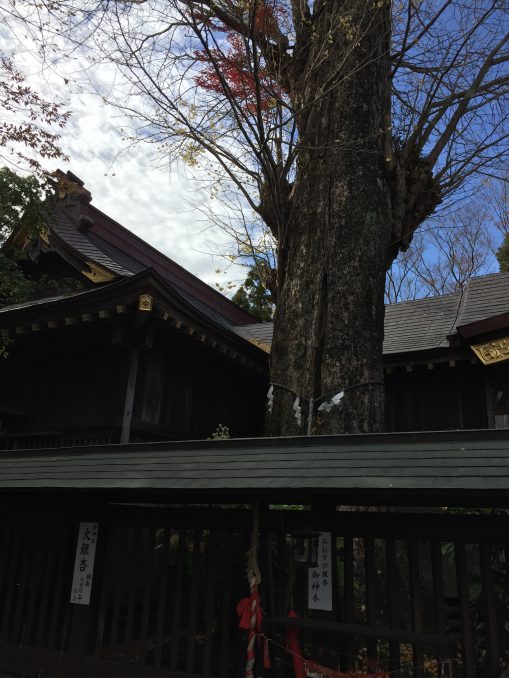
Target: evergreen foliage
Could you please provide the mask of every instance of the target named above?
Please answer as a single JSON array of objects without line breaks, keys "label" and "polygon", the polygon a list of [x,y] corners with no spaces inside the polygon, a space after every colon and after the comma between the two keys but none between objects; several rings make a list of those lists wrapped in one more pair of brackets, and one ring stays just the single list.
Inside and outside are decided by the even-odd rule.
[{"label": "evergreen foliage", "polygon": [[499,265],[501,272],[509,272],[509,234],[506,234],[501,245],[497,251],[496,255]]},{"label": "evergreen foliage", "polygon": [[260,321],[271,321],[273,314],[273,304],[272,295],[268,289],[264,286],[262,281],[256,268],[251,268],[244,282],[236,292],[232,299],[237,305],[248,312]]}]

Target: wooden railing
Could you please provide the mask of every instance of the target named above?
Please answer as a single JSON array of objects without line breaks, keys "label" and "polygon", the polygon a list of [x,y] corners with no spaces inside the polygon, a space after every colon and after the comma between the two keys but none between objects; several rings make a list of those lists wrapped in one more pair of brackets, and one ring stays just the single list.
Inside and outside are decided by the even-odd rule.
[{"label": "wooden railing", "polygon": [[118,432],[113,429],[79,429],[81,430],[61,431],[46,431],[10,434],[6,434],[0,435],[0,450],[23,450],[68,447],[72,447],[86,445],[103,445],[118,441]]},{"label": "wooden railing", "polygon": [[[99,540],[90,607],[70,605],[69,596],[79,520],[95,517],[89,504],[73,515],[63,504],[52,516],[26,511],[23,519],[15,511],[3,517],[0,547],[0,671],[17,671],[26,675],[68,678],[99,676],[148,678],[171,675],[234,678],[245,663],[246,638],[238,628],[236,605],[249,592],[244,568],[252,516],[248,510],[201,508],[167,509],[134,504],[111,506],[99,519]],[[299,642],[304,656],[326,667],[354,672],[387,671],[392,678],[498,678],[503,670],[502,656],[509,650],[505,625],[508,590],[507,517],[491,516],[484,520],[474,516],[335,512],[322,527],[332,533],[332,612],[313,612],[307,609],[307,571],[293,566],[291,530],[311,519],[306,511],[273,511],[262,517],[259,558],[262,577],[260,593],[265,615],[264,628],[276,677],[287,676],[292,660],[285,647],[287,629],[296,625],[300,628]],[[295,609],[300,619],[289,620],[288,610]]]}]

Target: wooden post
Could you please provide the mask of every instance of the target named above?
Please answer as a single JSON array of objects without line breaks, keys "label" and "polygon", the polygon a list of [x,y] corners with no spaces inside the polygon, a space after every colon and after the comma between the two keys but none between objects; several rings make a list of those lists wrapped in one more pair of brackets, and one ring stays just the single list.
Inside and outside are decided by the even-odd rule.
[{"label": "wooden post", "polygon": [[137,377],[139,358],[139,349],[136,345],[131,348],[129,367],[129,371],[125,395],[120,438],[120,443],[128,443],[130,438],[131,425],[132,419]]},{"label": "wooden post", "polygon": [[488,374],[484,373],[485,398],[486,412],[487,424],[487,428],[495,428],[495,423],[493,411],[493,395],[492,386]]},{"label": "wooden post", "polygon": [[488,669],[491,675],[495,676],[501,671],[500,653],[498,637],[498,630],[494,588],[493,574],[490,556],[490,546],[484,542],[479,545],[480,553],[480,565],[481,573],[484,609],[484,615],[486,647],[487,653]]}]

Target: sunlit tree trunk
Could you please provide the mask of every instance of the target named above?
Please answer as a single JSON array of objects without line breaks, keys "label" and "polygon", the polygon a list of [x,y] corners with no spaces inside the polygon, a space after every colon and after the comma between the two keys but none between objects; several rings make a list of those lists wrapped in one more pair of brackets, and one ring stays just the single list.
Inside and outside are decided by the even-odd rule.
[{"label": "sunlit tree trunk", "polygon": [[[387,118],[387,65],[388,33],[380,5],[353,0],[349,3],[325,2],[316,10],[320,17],[305,69],[301,75],[301,87],[297,95],[304,110],[299,129],[301,147],[293,192],[292,208],[286,232],[280,240],[280,285],[271,358],[271,379],[274,385],[274,402],[272,412],[267,419],[267,427],[270,434],[304,434],[308,429],[309,397],[314,401],[312,428],[313,433],[381,431],[384,423],[384,398],[382,356],[384,306],[384,285],[391,231],[391,201],[384,132]],[[329,34],[330,21],[344,21],[344,42],[331,42],[326,60],[316,69],[315,57]],[[318,406],[344,389],[344,398],[328,412],[317,410]],[[299,427],[293,407],[297,394],[301,397],[302,420]],[[338,78],[338,66],[341,62],[348,77]],[[327,82],[339,78],[340,84],[328,91]],[[306,100],[313,101],[313,107],[306,113]]]}]

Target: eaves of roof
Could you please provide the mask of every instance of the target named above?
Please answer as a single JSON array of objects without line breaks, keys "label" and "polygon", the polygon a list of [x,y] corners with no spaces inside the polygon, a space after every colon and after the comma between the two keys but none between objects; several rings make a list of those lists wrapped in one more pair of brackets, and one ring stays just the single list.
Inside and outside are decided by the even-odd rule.
[{"label": "eaves of roof", "polygon": [[100,311],[115,312],[115,308],[123,309],[126,305],[137,311],[141,295],[152,296],[155,313],[151,315],[154,321],[161,323],[169,329],[176,327],[205,342],[208,337],[214,346],[217,340],[230,347],[230,352],[237,352],[242,355],[247,355],[255,362],[266,365],[266,356],[261,350],[245,341],[236,334],[225,323],[210,317],[204,310],[199,308],[154,271],[150,269],[146,269],[141,272],[128,278],[119,279],[111,283],[67,296],[58,296],[0,308],[0,328],[3,334],[10,331],[28,330],[35,324],[47,321],[50,317],[53,324],[72,318],[80,319],[83,314],[96,314]]},{"label": "eaves of roof", "polygon": [[94,206],[90,204],[87,209],[94,222],[90,230],[90,240],[105,251],[111,258],[119,261],[133,272],[138,272],[140,265],[147,268],[151,268],[182,292],[193,297],[197,302],[208,306],[232,324],[246,324],[257,321],[253,316],[236,305],[229,299],[127,229]]},{"label": "eaves of roof", "polygon": [[411,495],[416,504],[434,499],[440,503],[452,498],[469,505],[483,497],[496,497],[496,502],[509,503],[509,434],[491,431],[359,436],[332,436],[324,437],[182,442],[100,446],[80,448],[0,453],[0,492],[30,490],[46,491],[131,492],[140,496],[148,492],[170,492],[174,499],[182,494],[219,493],[260,493],[283,496],[293,493],[333,493],[341,504],[346,497],[379,497],[386,504],[397,503]]},{"label": "eaves of roof", "polygon": [[[451,345],[450,339],[458,334],[466,338],[466,331],[482,333],[492,326],[496,329],[509,326],[509,273],[498,273],[470,279],[464,291],[445,295],[386,305],[385,311],[383,355],[392,360],[404,355],[449,351]],[[234,331],[247,340],[268,350],[272,341],[273,323],[268,322],[236,327]]]}]

